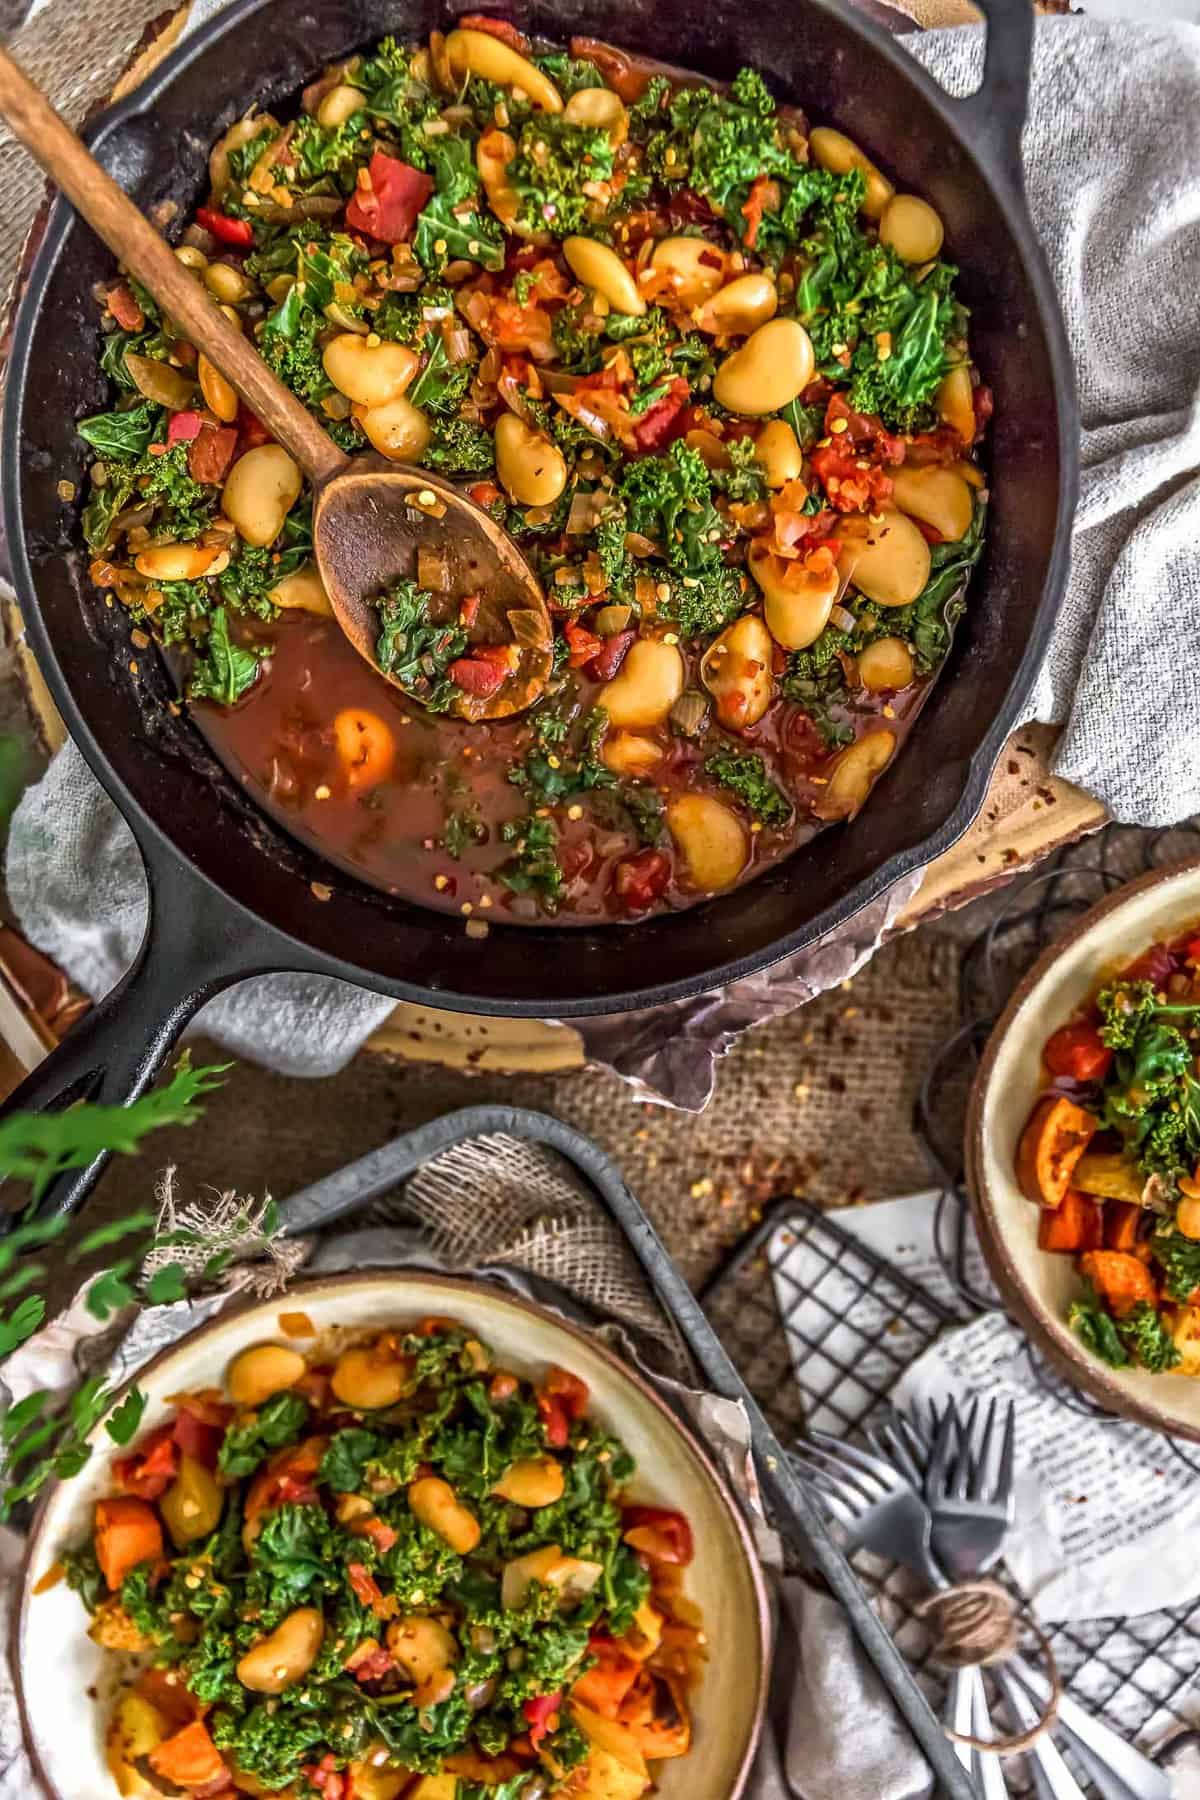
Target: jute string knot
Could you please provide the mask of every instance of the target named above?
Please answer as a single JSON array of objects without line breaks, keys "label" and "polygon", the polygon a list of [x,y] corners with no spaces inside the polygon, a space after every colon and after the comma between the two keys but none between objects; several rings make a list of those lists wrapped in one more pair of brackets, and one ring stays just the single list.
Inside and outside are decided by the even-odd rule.
[{"label": "jute string knot", "polygon": [[[961,1582],[930,1596],[916,1608],[918,1616],[929,1618],[936,1635],[932,1656],[940,1665],[954,1670],[997,1665],[1010,1659],[1019,1647],[1022,1621],[1018,1603],[1005,1587],[991,1580]],[[1025,1616],[1043,1654],[1051,1691],[1037,1721],[1025,1731],[1010,1736],[985,1739],[946,1728],[946,1735],[955,1741],[1002,1755],[1013,1755],[1029,1748],[1055,1723],[1062,1687],[1050,1643],[1035,1622]]]}]

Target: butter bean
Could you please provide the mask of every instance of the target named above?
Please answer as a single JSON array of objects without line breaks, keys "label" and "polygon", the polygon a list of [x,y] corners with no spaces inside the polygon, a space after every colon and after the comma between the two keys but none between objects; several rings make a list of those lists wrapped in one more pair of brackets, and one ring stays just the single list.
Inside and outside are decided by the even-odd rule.
[{"label": "butter bean", "polygon": [[637,778],[651,774],[663,760],[666,753],[664,747],[656,740],[625,730],[607,733],[600,750],[600,760],[615,774]]},{"label": "butter bean", "polygon": [[931,526],[947,541],[956,542],[962,539],[970,528],[974,512],[974,504],[970,486],[956,470],[935,465],[911,468],[902,465],[892,472],[894,505],[902,512]]},{"label": "butter bean", "polygon": [[596,240],[577,235],[568,237],[563,241],[562,248],[565,259],[579,281],[606,300],[614,311],[626,315],[643,316],[647,310],[646,304],[630,271],[611,247]]},{"label": "butter bean", "polygon": [[626,109],[617,94],[604,86],[578,90],[567,100],[564,110],[564,118],[571,123],[605,131],[614,148],[619,147],[628,137],[629,116]]},{"label": "butter bean", "polygon": [[202,279],[211,294],[220,302],[235,305],[249,298],[255,291],[254,286],[242,272],[230,264],[215,262],[210,264],[203,270]]},{"label": "butter bean", "polygon": [[154,581],[196,580],[219,573],[228,566],[230,558],[227,550],[216,547],[191,544],[169,544],[149,547],[135,558],[136,571]]},{"label": "butter bean", "polygon": [[863,806],[875,781],[890,760],[896,745],[895,733],[886,729],[871,730],[840,753],[834,762],[827,785],[814,808],[822,819],[852,818]]},{"label": "butter bean", "polygon": [[863,686],[872,692],[898,691],[908,686],[914,676],[914,666],[911,652],[906,642],[898,638],[879,638],[861,652],[857,659],[858,677]]},{"label": "butter bean", "polygon": [[306,1371],[305,1358],[296,1350],[278,1344],[261,1344],[243,1350],[232,1362],[227,1373],[226,1384],[231,1398],[237,1406],[247,1409],[256,1408],[277,1393],[290,1389],[303,1378]]},{"label": "butter bean", "polygon": [[976,422],[973,400],[973,387],[969,366],[961,364],[947,372],[938,387],[936,401],[939,414],[943,421],[959,434],[968,445],[974,441]]},{"label": "butter bean", "polygon": [[778,292],[773,278],[766,271],[756,271],[739,276],[722,287],[693,315],[700,330],[716,335],[735,336],[749,334],[774,317],[778,308]]},{"label": "butter bean", "polygon": [[243,1686],[260,1693],[279,1694],[308,1672],[317,1658],[324,1635],[324,1619],[317,1608],[301,1608],[287,1616],[274,1631],[256,1642],[237,1664],[236,1674]]},{"label": "butter bean", "polygon": [[881,218],[879,228],[880,241],[891,247],[902,260],[912,265],[931,261],[939,255],[944,239],[944,228],[940,217],[933,207],[917,196],[897,193],[888,201]]},{"label": "butter bean", "polygon": [[363,108],[364,96],[363,91],[346,83],[341,83],[331,89],[322,99],[318,107],[316,116],[319,124],[328,129],[335,129],[346,122]]},{"label": "butter bean", "polygon": [[705,238],[681,236],[664,237],[655,246],[648,265],[655,271],[670,274],[674,296],[680,305],[691,308],[701,305],[715,295],[724,283],[727,261],[725,252]]},{"label": "butter bean", "polygon": [[402,396],[420,366],[419,356],[409,346],[385,340],[372,345],[367,337],[348,331],[337,335],[325,346],[322,357],[325,372],[334,387],[352,401],[368,408],[383,406]]},{"label": "butter bean", "polygon": [[549,506],[558,498],[566,484],[567,470],[562,452],[550,439],[529,426],[515,414],[506,411],[497,422],[494,433],[496,468],[501,483],[517,504],[528,506]]},{"label": "butter bean", "polygon": [[406,1494],[411,1512],[461,1555],[468,1555],[477,1547],[481,1536],[480,1524],[467,1507],[461,1503],[450,1484],[438,1477],[423,1477],[410,1484]]},{"label": "butter bean", "polygon": [[332,616],[332,606],[320,575],[314,564],[308,564],[285,577],[269,590],[268,597],[275,605],[287,610],[302,610],[317,616]]},{"label": "butter bean", "polygon": [[743,871],[749,858],[749,838],[741,820],[730,807],[708,795],[686,792],[671,802],[666,811],[666,822],[684,861],[688,878],[694,887],[704,892],[714,892],[731,886]]},{"label": "butter bean", "polygon": [[343,1352],[336,1363],[331,1380],[332,1391],[344,1404],[358,1411],[374,1410],[393,1405],[400,1400],[408,1388],[410,1372],[407,1361],[388,1350],[373,1345],[350,1348]]},{"label": "butter bean", "polygon": [[772,668],[773,644],[764,621],[755,614],[746,614],[724,629],[705,653],[701,663],[701,677],[705,686],[714,697],[717,715],[722,724],[736,730],[754,725],[764,715],[774,698],[775,684]]},{"label": "butter bean", "polygon": [[565,1483],[562,1466],[555,1458],[547,1456],[520,1460],[512,1465],[493,1489],[493,1493],[517,1506],[533,1509],[552,1504],[563,1496]]},{"label": "butter bean", "polygon": [[598,703],[615,729],[652,727],[663,723],[683,690],[685,673],[683,659],[677,647],[659,639],[640,638],[632,644],[617,675],[602,688]]},{"label": "butter bean", "polygon": [[237,418],[239,402],[236,392],[230,383],[214,366],[204,354],[199,353],[197,370],[200,387],[206,404],[219,420],[225,423],[231,423]]},{"label": "butter bean", "polygon": [[809,133],[809,146],[812,159],[818,166],[840,175],[854,169],[861,170],[866,178],[866,195],[861,209],[868,217],[878,219],[895,192],[893,185],[857,145],[841,132],[829,127],[816,127]]},{"label": "butter bean", "polygon": [[844,542],[838,565],[858,591],[882,606],[903,606],[916,599],[928,583],[931,567],[929,544],[914,524],[901,511],[889,510],[880,515],[878,523],[850,514],[838,531]]},{"label": "butter bean", "polygon": [[557,88],[548,76],[510,46],[490,33],[468,28],[452,30],[445,38],[444,54],[452,75],[460,80],[463,75],[475,75],[500,86],[516,88],[536,106],[554,113],[563,111],[563,101]]},{"label": "butter bean", "polygon": [[772,319],[753,332],[743,345],[725,358],[714,376],[713,393],[720,405],[745,416],[762,416],[779,410],[797,397],[812,377],[814,362],[812,344],[807,332],[796,320]]},{"label": "butter bean", "polygon": [[748,568],[764,595],[764,618],[772,638],[788,651],[806,648],[823,632],[840,589],[841,579],[836,567],[822,573],[801,568],[795,561],[778,556],[757,539],[751,544],[748,554]]},{"label": "butter bean", "polygon": [[391,460],[418,464],[432,437],[432,428],[427,415],[419,408],[402,395],[388,403],[374,408],[352,407],[352,414],[358,420],[374,449]]},{"label": "butter bean", "polygon": [[800,477],[802,470],[802,454],[794,430],[785,420],[770,420],[759,429],[754,440],[755,459],[760,467],[767,486],[773,489],[783,487],[788,482]]},{"label": "butter bean", "polygon": [[222,496],[222,509],[246,542],[259,547],[270,545],[280,533],[287,514],[301,492],[304,481],[299,467],[281,445],[271,444],[258,446],[244,453],[234,464],[226,480]]}]

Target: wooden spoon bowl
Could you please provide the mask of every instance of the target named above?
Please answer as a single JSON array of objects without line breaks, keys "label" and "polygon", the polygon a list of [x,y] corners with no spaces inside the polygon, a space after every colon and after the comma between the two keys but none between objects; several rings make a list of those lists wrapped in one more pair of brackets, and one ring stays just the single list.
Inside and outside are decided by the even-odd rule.
[{"label": "wooden spoon bowl", "polygon": [[452,485],[418,469],[397,465],[375,455],[362,455],[318,490],[314,510],[314,545],[329,597],[341,628],[356,650],[392,683],[419,700],[379,659],[380,620],[376,602],[399,580],[418,581],[420,551],[430,551],[444,566],[444,617],[457,623],[462,602],[479,599],[468,629],[469,646],[510,646],[511,671],[492,695],[462,691],[450,711],[472,721],[509,717],[527,708],[543,691],[553,664],[553,631],[541,588],[508,533],[489,514]]}]

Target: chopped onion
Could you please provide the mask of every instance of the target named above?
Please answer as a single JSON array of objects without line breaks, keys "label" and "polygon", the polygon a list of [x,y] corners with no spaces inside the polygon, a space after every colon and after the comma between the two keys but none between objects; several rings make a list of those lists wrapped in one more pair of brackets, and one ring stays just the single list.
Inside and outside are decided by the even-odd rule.
[{"label": "chopped onion", "polygon": [[829,616],[829,621],[837,629],[851,634],[857,628],[857,620],[852,613],[840,605],[834,605]]},{"label": "chopped onion", "polygon": [[635,599],[639,607],[651,611],[655,609],[657,602],[657,583],[652,575],[640,574],[635,579]]},{"label": "chopped onion", "polygon": [[424,545],[418,548],[417,559],[417,582],[418,586],[436,593],[447,593],[450,587],[450,579],[447,561],[439,551]]},{"label": "chopped onion", "polygon": [[696,689],[687,689],[674,703],[670,711],[669,720],[672,729],[681,735],[689,737],[696,736],[703,728],[709,713],[709,703],[706,697]]},{"label": "chopped onion", "polygon": [[532,609],[514,609],[507,614],[507,621],[512,633],[513,639],[517,644],[525,646],[543,646],[546,642],[546,630],[542,614]]},{"label": "chopped onion", "polygon": [[632,555],[636,557],[658,556],[658,546],[651,539],[640,533],[627,531],[625,539],[625,548]]},{"label": "chopped onion", "polygon": [[612,603],[601,607],[595,617],[594,626],[597,634],[603,637],[612,637],[624,630],[629,623],[632,616],[632,606],[627,603]]},{"label": "chopped onion", "polygon": [[567,535],[587,535],[599,524],[607,508],[606,496],[598,490],[586,492],[577,487],[573,493],[571,504],[564,529]]},{"label": "chopped onion", "polygon": [[447,324],[443,331],[443,338],[448,359],[453,364],[457,365],[471,360],[473,346],[470,332],[463,326]]}]

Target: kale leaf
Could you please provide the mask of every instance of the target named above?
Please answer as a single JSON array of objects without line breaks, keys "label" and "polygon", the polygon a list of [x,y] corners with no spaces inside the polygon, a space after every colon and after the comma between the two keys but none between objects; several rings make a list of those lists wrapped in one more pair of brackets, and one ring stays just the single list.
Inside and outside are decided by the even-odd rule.
[{"label": "kale leaf", "polygon": [[1169,1297],[1182,1303],[1187,1303],[1196,1289],[1200,1287],[1200,1243],[1168,1226],[1155,1232],[1149,1241],[1153,1256],[1164,1271],[1164,1288]]},{"label": "kale leaf", "polygon": [[466,631],[455,622],[433,622],[428,615],[435,596],[408,578],[398,583],[375,604],[381,628],[375,651],[380,668],[433,713],[447,712],[460,692],[445,673],[450,664],[465,653],[468,641]]},{"label": "kale leaf", "polygon": [[1114,1368],[1128,1367],[1130,1358],[1119,1334],[1116,1323],[1109,1313],[1096,1303],[1077,1301],[1069,1307],[1067,1324],[1091,1352]]},{"label": "kale leaf", "polygon": [[497,870],[497,878],[514,893],[536,895],[548,911],[556,910],[562,899],[565,887],[565,877],[557,856],[558,835],[552,820],[531,816],[507,822],[501,827],[501,840],[514,846],[512,857]]},{"label": "kale leaf", "polygon": [[590,201],[583,184],[610,180],[614,171],[614,150],[606,131],[569,122],[564,115],[540,112],[522,125],[517,144],[517,153],[509,168],[509,181],[521,200],[518,219],[522,227],[562,239],[585,228]]},{"label": "kale leaf", "polygon": [[770,777],[762,757],[756,754],[739,752],[732,749],[721,749],[708,756],[704,764],[705,773],[736,795],[756,819],[769,826],[784,827],[793,815],[792,803]]},{"label": "kale leaf", "polygon": [[1154,1373],[1166,1372],[1178,1365],[1181,1360],[1181,1354],[1155,1308],[1142,1300],[1117,1325],[1122,1342],[1140,1365]]},{"label": "kale leaf", "polygon": [[233,643],[229,634],[228,616],[225,607],[221,606],[212,611],[209,629],[202,651],[198,651],[190,676],[189,693],[194,699],[208,699],[225,706],[233,705],[257,680],[260,657],[255,651]]},{"label": "kale leaf", "polygon": [[163,417],[163,408],[148,400],[144,400],[134,407],[91,416],[80,421],[76,427],[78,434],[101,457],[122,460],[134,460],[142,456],[156,435]]},{"label": "kale leaf", "polygon": [[334,1433],[324,1453],[318,1473],[318,1480],[339,1492],[353,1492],[359,1489],[363,1482],[368,1461],[382,1454],[387,1447],[387,1440],[376,1433],[363,1428],[349,1427]]},{"label": "kale leaf", "polygon": [[298,1440],[307,1422],[308,1406],[304,1398],[288,1391],[271,1397],[241,1424],[230,1427],[222,1443],[218,1458],[218,1470],[225,1475],[238,1479],[253,1474],[270,1452]]},{"label": "kale leaf", "polygon": [[461,417],[436,421],[433,436],[422,457],[422,467],[454,476],[481,475],[493,470],[495,459],[493,435],[485,428]]}]

